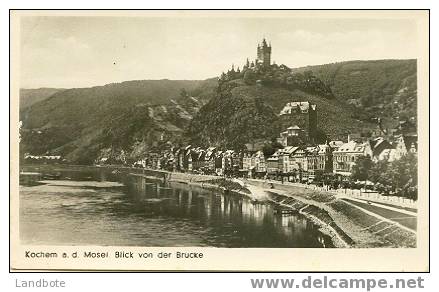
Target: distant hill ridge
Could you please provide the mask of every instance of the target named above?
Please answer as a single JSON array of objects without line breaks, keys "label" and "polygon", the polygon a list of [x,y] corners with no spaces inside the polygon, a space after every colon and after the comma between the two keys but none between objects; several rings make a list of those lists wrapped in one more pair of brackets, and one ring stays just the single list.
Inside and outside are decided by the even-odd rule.
[{"label": "distant hill ridge", "polygon": [[37,89],[20,89],[20,109],[23,109],[28,107],[32,105],[49,97],[58,92],[65,90],[66,89],[58,88],[39,88]]},{"label": "distant hill ridge", "polygon": [[[311,72],[319,89],[315,92],[300,88],[285,87],[261,82],[249,83],[243,78],[225,81],[230,90],[218,90],[218,78],[203,80],[146,80],[128,81],[89,88],[20,90],[20,101],[28,99],[28,104],[21,102],[20,111],[24,134],[20,150],[34,154],[49,153],[60,154],[77,163],[91,163],[103,153],[123,151],[130,157],[141,157],[143,153],[163,142],[184,143],[194,142],[202,144],[210,143],[226,146],[241,146],[246,140],[279,135],[279,130],[276,121],[278,113],[285,103],[294,100],[317,103],[319,128],[330,136],[343,134],[375,126],[374,121],[375,116],[389,116],[393,119],[412,118],[416,111],[416,60],[378,60],[374,61],[353,61],[291,69],[293,73]],[[43,133],[37,135],[35,129]]]},{"label": "distant hill ridge", "polygon": [[413,59],[402,60],[386,59],[387,60],[355,61],[350,61],[304,67],[293,69],[294,72],[301,72],[310,70],[327,85],[330,87],[336,99],[346,104],[354,105],[359,111],[356,113],[360,119],[365,120],[378,117],[383,117],[392,118],[398,120],[410,120],[416,123],[417,117],[417,60]]}]

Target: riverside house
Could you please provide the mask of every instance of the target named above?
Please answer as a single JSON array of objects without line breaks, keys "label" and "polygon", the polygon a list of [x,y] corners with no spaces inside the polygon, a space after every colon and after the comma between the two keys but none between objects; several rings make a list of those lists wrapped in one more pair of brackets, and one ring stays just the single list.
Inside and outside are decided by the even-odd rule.
[{"label": "riverside house", "polygon": [[227,150],[223,152],[222,163],[222,172],[225,174],[231,174],[239,170],[239,165],[242,164],[238,161],[239,157],[238,153],[237,153],[233,150]]},{"label": "riverside house", "polygon": [[216,151],[217,151],[216,147],[210,147],[206,149],[206,153],[204,157],[204,167],[206,172],[209,173],[214,173],[215,171],[216,166],[215,159]]},{"label": "riverside house", "polygon": [[254,172],[255,176],[261,178],[265,176],[267,172],[267,162],[264,154],[263,151],[259,150],[252,156],[253,160]]},{"label": "riverside house", "polygon": [[352,140],[349,142],[344,144],[337,150],[333,152],[333,172],[340,175],[345,176],[350,176],[351,174],[352,168],[358,158],[365,155],[367,151],[365,143],[358,143]]},{"label": "riverside house", "polygon": [[251,176],[250,170],[252,166],[252,154],[246,151],[243,155],[242,160],[242,169],[240,169],[240,173],[244,176],[252,177]]},{"label": "riverside house", "polygon": [[[322,144],[310,146],[286,146],[277,150],[273,155],[266,157],[262,150],[248,150],[239,152],[232,150],[220,150],[215,147],[205,148],[188,146],[182,147],[171,147],[165,151],[147,153],[144,159],[137,161],[136,166],[184,172],[200,172],[209,174],[245,176],[255,178],[265,178],[278,179],[282,177],[287,177],[289,181],[300,182],[309,182],[320,174],[332,173],[347,177],[351,175],[352,169],[359,157],[368,156],[374,161],[386,160],[391,161],[398,159],[409,153],[417,153],[417,137],[413,135],[401,135],[397,137],[396,142],[392,143],[381,137],[370,139],[365,142],[359,142],[352,139],[347,143],[340,141],[331,141],[326,144]],[[292,133],[297,129],[291,128]]]},{"label": "riverside house", "polygon": [[260,150],[252,153],[248,151],[240,154],[242,166],[240,173],[245,176],[253,178],[261,178],[265,177],[267,170],[267,166],[265,157],[262,151]]},{"label": "riverside house", "polygon": [[298,147],[292,154],[290,157],[290,165],[292,164],[293,165],[291,169],[292,171],[292,177],[289,178],[293,180],[294,181],[299,182],[308,180],[308,164],[307,153],[308,155],[306,148],[302,147]]},{"label": "riverside house", "polygon": [[295,171],[294,170],[294,169],[298,169],[297,164],[293,158],[292,156],[297,149],[299,149],[299,147],[292,146],[288,146],[280,150],[280,158],[282,165],[282,171],[283,175],[287,175]]},{"label": "riverside house", "polygon": [[330,173],[333,171],[332,150],[329,145],[323,144],[306,148],[307,152],[307,163],[309,179],[310,178],[314,179],[316,175],[320,175],[324,173]]},{"label": "riverside house", "polygon": [[281,152],[279,150],[274,153],[274,154],[267,158],[266,162],[267,166],[266,165],[267,176],[271,179],[276,179],[278,175],[279,175],[281,171],[279,167],[280,164],[279,164]]},{"label": "riverside house", "polygon": [[193,161],[193,169],[198,171],[205,168],[205,156],[206,152],[205,150],[198,147],[195,151],[193,151],[192,159]]},{"label": "riverside house", "polygon": [[219,150],[217,151],[216,151],[214,156],[215,162],[215,173],[218,175],[223,175],[223,159],[224,151]]}]

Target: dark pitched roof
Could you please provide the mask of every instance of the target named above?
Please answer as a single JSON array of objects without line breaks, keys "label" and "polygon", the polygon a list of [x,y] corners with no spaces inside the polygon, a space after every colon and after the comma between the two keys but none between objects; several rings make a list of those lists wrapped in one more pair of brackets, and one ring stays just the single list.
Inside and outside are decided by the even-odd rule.
[{"label": "dark pitched roof", "polygon": [[261,142],[249,143],[245,144],[247,151],[254,152],[261,150],[262,150],[262,149],[265,144],[262,140]]}]

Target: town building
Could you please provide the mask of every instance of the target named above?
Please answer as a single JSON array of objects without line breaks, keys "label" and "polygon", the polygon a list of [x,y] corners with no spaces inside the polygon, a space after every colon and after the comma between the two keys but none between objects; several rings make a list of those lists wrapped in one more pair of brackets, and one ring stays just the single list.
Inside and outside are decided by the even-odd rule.
[{"label": "town building", "polygon": [[276,179],[277,177],[280,173],[281,172],[279,168],[280,162],[279,164],[280,158],[280,151],[276,151],[275,153],[266,159],[266,168],[267,176],[271,179]]},{"label": "town building", "polygon": [[24,160],[31,163],[34,162],[48,164],[54,163],[58,163],[62,161],[63,160],[61,156],[59,155],[32,155],[28,153],[25,153],[24,156]]},{"label": "town building", "polygon": [[375,162],[381,160],[388,160],[393,161],[394,159],[393,155],[394,151],[392,151],[395,147],[387,140],[382,137],[378,137],[378,138],[371,139],[366,142],[367,143],[365,151],[365,155],[369,156]]},{"label": "town building", "polygon": [[201,147],[197,147],[197,148],[192,150],[191,154],[192,156],[192,160],[193,170],[196,171],[204,170],[205,166],[205,156],[206,152],[205,150],[200,148]]},{"label": "town building", "polygon": [[417,135],[401,135],[396,139],[395,148],[396,152],[395,153],[395,159],[399,159],[404,156],[408,154],[408,153],[417,154],[418,150],[418,139]]},{"label": "town building", "polygon": [[307,181],[308,179],[308,163],[307,154],[308,154],[305,147],[297,147],[292,153],[289,157],[289,162],[290,166],[289,171],[290,177],[289,179],[296,182],[300,182]]},{"label": "town building", "polygon": [[281,145],[285,147],[288,146],[297,146],[301,144],[302,144],[304,140],[305,142],[306,136],[304,132],[301,128],[296,125],[295,125],[288,127],[286,131],[280,133],[280,137],[276,139]]},{"label": "town building", "polygon": [[289,174],[293,172],[296,165],[293,160],[292,158],[292,154],[300,147],[292,146],[288,146],[280,150],[280,158],[282,166],[282,172],[283,174],[288,176]]},{"label": "town building", "polygon": [[352,168],[355,164],[356,160],[361,156],[365,156],[365,153],[370,153],[370,150],[368,150],[368,145],[364,143],[358,143],[354,141],[349,142],[344,144],[337,150],[332,152],[333,156],[333,172],[340,175],[345,176],[350,176],[351,174]]},{"label": "town building", "polygon": [[309,143],[314,143],[316,139],[317,135],[317,106],[307,101],[293,101],[286,104],[280,112],[282,126],[286,128],[292,126],[296,126],[303,131],[305,140],[304,142]]},{"label": "town building", "polygon": [[307,152],[307,167],[308,177],[314,179],[317,175],[321,175],[325,173],[331,173],[333,170],[333,161],[332,148],[328,145],[322,144],[316,146],[308,147],[306,148]]},{"label": "town building", "polygon": [[216,147],[210,147],[208,148],[207,149],[204,158],[204,168],[207,173],[214,173],[216,168],[216,157],[215,155],[217,150]]},{"label": "town building", "polygon": [[396,160],[397,158],[397,153],[396,149],[392,148],[394,149],[385,149],[377,156],[376,156],[374,161],[380,161],[384,160],[390,162],[392,162]]},{"label": "town building", "polygon": [[214,153],[215,169],[215,173],[218,175],[223,175],[223,160],[224,152],[225,151],[219,150]]},{"label": "town building", "polygon": [[336,141],[331,141],[327,144],[331,147],[332,151],[335,151],[339,149],[344,143],[345,142],[338,140],[334,140]]},{"label": "town building", "polygon": [[267,141],[264,139],[258,139],[260,140],[255,140],[251,143],[245,143],[246,151],[253,153],[254,153],[263,149],[264,145],[269,141]]},{"label": "town building", "polygon": [[254,170],[254,176],[260,178],[265,176],[267,172],[267,162],[264,154],[262,150],[258,151],[252,156],[252,166],[254,166],[253,172]]},{"label": "town building", "polygon": [[347,137],[347,139],[348,143],[352,141],[359,143],[365,142],[364,141],[368,138],[363,137],[361,133],[349,133]]}]

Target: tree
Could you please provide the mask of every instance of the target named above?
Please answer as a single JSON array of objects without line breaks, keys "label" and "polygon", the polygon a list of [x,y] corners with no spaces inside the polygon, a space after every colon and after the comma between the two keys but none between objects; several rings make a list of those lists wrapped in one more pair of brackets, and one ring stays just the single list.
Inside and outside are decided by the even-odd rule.
[{"label": "tree", "polygon": [[357,160],[355,164],[352,168],[352,172],[351,177],[352,180],[357,180],[364,181],[368,180],[370,171],[373,163],[369,156],[362,156],[357,159]]},{"label": "tree", "polygon": [[283,148],[283,146],[279,143],[276,141],[274,141],[268,144],[265,144],[262,149],[262,153],[263,152],[265,157],[271,156],[272,155],[279,149]]},{"label": "tree", "polygon": [[251,85],[255,84],[256,80],[256,77],[255,73],[251,70],[246,70],[245,74],[244,75],[244,81],[247,85]]},{"label": "tree", "polygon": [[274,154],[276,150],[272,145],[273,144],[267,144],[263,146],[262,150],[264,154],[265,158],[266,157],[270,156]]},{"label": "tree", "polygon": [[417,159],[416,155],[410,153],[404,156],[400,159],[392,162],[390,169],[393,177],[393,186],[398,195],[401,196],[412,199],[417,199]]},{"label": "tree", "polygon": [[373,163],[369,173],[369,180],[375,183],[375,187],[378,192],[388,194],[393,191],[396,195],[416,200],[417,198],[417,156],[411,153],[398,160],[391,162],[384,160]]},{"label": "tree", "polygon": [[315,136],[315,143],[320,144],[325,144],[328,138],[326,134],[322,129],[318,128],[316,131]]},{"label": "tree", "polygon": [[189,96],[185,88],[181,88],[180,92],[180,96],[184,98],[188,97]]},{"label": "tree", "polygon": [[391,185],[392,183],[392,178],[389,176],[388,169],[390,163],[386,160],[380,160],[372,165],[369,175],[369,180],[373,182],[374,183],[384,185]]}]

